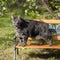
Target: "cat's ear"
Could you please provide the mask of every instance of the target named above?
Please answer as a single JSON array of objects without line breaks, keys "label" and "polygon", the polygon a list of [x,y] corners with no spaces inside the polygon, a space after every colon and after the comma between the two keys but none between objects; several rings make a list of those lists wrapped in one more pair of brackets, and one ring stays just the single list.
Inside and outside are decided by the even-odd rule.
[{"label": "cat's ear", "polygon": [[18,16],[18,20],[20,20],[20,16]]}]

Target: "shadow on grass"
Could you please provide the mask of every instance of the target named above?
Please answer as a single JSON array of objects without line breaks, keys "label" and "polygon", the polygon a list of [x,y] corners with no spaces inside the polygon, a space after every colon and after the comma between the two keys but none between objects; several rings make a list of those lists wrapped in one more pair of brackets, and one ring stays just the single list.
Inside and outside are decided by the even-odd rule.
[{"label": "shadow on grass", "polygon": [[35,54],[37,53],[33,53],[35,52],[29,54],[29,55],[32,59],[33,57],[38,58],[46,59],[54,57],[55,59],[60,60],[60,50],[53,50],[47,49],[45,50],[49,53],[43,53],[43,52]]}]

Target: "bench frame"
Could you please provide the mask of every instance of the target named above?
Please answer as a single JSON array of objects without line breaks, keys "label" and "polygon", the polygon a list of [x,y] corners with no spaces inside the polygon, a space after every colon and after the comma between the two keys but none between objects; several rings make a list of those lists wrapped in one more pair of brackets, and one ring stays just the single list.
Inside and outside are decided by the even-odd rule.
[{"label": "bench frame", "polygon": [[[16,54],[19,54],[18,49],[21,48],[41,48],[45,49],[43,48],[48,49],[60,49],[60,44],[50,46],[48,45],[30,45],[28,44],[27,46],[23,47],[18,45],[20,44],[16,44],[17,42],[15,38],[15,42],[14,51],[14,60],[16,60]],[[37,21],[42,22],[48,23],[51,24],[60,24],[60,20],[55,20],[51,19],[53,20],[41,19],[42,20],[36,19]],[[59,35],[55,35],[54,37],[53,35],[53,40],[60,40],[60,36]],[[31,36],[30,38],[29,36],[28,40],[32,40]],[[35,19],[34,18],[34,20],[35,20]]]}]

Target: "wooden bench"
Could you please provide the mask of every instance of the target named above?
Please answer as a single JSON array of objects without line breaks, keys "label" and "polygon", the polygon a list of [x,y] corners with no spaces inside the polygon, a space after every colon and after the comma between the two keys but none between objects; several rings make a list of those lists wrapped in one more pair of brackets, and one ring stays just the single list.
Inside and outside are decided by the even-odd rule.
[{"label": "wooden bench", "polygon": [[[19,45],[20,44],[15,45],[15,56],[14,60],[16,60],[16,49],[18,54],[18,49],[21,48],[41,48],[45,49],[43,48],[48,49],[60,49],[60,44],[56,44],[56,45],[53,44],[52,46],[46,45],[38,45],[26,44],[28,45],[24,47],[20,46]],[[60,30],[59,32],[60,28],[60,24],[59,26],[60,22],[60,20],[52,20],[40,19],[42,20],[35,19],[38,21],[47,23],[52,24],[57,24],[55,28],[56,28],[57,34],[53,36],[53,40],[60,40]],[[29,40],[33,40],[30,36],[28,39]]]}]

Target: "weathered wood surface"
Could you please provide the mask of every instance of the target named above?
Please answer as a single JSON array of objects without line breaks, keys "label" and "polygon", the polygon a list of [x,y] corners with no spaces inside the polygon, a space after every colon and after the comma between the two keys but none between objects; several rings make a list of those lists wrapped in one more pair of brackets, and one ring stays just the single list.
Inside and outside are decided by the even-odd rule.
[{"label": "weathered wood surface", "polygon": [[60,49],[60,44],[58,45],[51,45],[53,46],[45,45],[28,45],[24,47],[17,45],[16,48],[40,48],[51,49]]},{"label": "weathered wood surface", "polygon": [[60,24],[60,19],[57,20],[56,18],[56,20],[50,19],[49,20],[45,19],[40,19],[42,20],[38,19],[33,19],[41,22],[42,22],[54,24]]},{"label": "weathered wood surface", "polygon": [[[53,40],[60,40],[60,36],[53,36]],[[29,37],[28,40],[33,40],[34,38]]]}]

